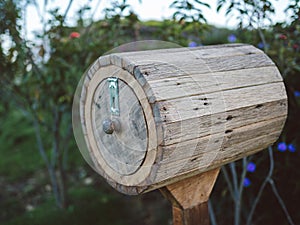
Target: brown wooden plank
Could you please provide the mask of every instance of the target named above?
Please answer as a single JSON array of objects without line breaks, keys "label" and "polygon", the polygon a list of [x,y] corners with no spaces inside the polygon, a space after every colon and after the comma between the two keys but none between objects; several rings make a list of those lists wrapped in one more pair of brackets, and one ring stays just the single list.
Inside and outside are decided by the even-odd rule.
[{"label": "brown wooden plank", "polygon": [[[272,119],[251,124],[241,127],[236,128],[231,130],[226,130],[222,132],[210,135],[200,138],[190,140],[167,146],[164,147],[164,154],[162,159],[163,163],[167,163],[179,160],[184,160],[186,161],[190,159],[193,160],[203,153],[208,152],[215,152],[219,154],[221,152],[227,152],[229,153],[234,150],[232,146],[254,139],[260,136],[266,136],[271,130],[275,130],[283,126],[283,122],[284,122],[282,117],[278,117]],[[212,141],[219,141],[213,144]],[[270,138],[269,140],[265,140],[266,142],[270,142]],[[214,148],[218,146],[218,149]],[[251,146],[248,147],[251,148]]]},{"label": "brown wooden plank", "polygon": [[209,215],[208,206],[207,202],[200,204],[191,208],[186,209],[182,209],[176,206],[172,206],[173,220],[173,225],[209,225]]},{"label": "brown wooden plank", "polygon": [[153,92],[156,97],[156,101],[166,100],[196,95],[205,94],[213,92],[221,91],[243,87],[248,87],[256,85],[264,84],[282,81],[282,78],[277,68],[272,66],[270,67],[266,67],[245,69],[222,72],[217,72],[206,74],[189,74],[185,76],[173,77],[157,80],[149,81],[150,86]]},{"label": "brown wooden plank", "polygon": [[[285,121],[285,117],[280,117],[272,120],[251,125],[236,129],[226,134],[221,134],[221,133],[196,140],[189,141],[172,146],[173,148],[169,146],[164,149],[164,155],[159,168],[156,179],[157,182],[170,179],[170,177],[177,177],[184,176],[188,174],[199,173],[214,168],[219,167],[222,165],[254,153],[265,148],[276,140],[280,134]],[[241,151],[241,149],[247,149],[247,151]]]},{"label": "brown wooden plank", "polygon": [[219,173],[219,168],[213,170],[187,178],[167,186],[162,190],[163,193],[166,198],[169,199],[172,204],[173,208],[173,225],[195,225],[199,224],[204,225],[209,223],[209,219],[208,208],[207,202],[211,193],[216,180]]},{"label": "brown wooden plank", "polygon": [[273,83],[248,87],[217,92],[174,99],[166,101],[162,101],[157,103],[160,110],[161,116],[163,121],[167,123],[171,123],[181,121],[206,115],[210,115],[223,112],[246,107],[251,106],[263,104],[269,102],[285,99],[285,89],[281,82],[276,82],[278,83]]},{"label": "brown wooden plank", "polygon": [[112,54],[126,59],[137,64],[145,60],[167,61],[168,62],[174,58],[186,57],[190,58],[194,56],[197,57],[206,58],[225,57],[237,55],[261,54],[262,54],[262,51],[250,45],[244,44],[237,44],[239,45],[233,44],[234,45],[215,45],[214,47],[210,46],[201,46],[194,48],[188,48],[184,47],[164,49],[153,50],[143,51],[139,51],[120,53]]},{"label": "brown wooden plank", "polygon": [[155,80],[164,79],[170,77],[174,77],[185,76],[191,74],[210,74],[215,72],[228,71],[251,68],[265,67],[270,66],[274,66],[274,63],[266,55],[262,54],[252,54],[247,56],[243,55],[239,55],[228,57],[204,58],[194,57],[194,58],[182,56],[178,58],[173,58],[169,56],[169,61],[165,60],[144,60],[134,64],[139,68],[139,70],[149,82],[151,80]]},{"label": "brown wooden plank", "polygon": [[266,121],[275,118],[279,117],[285,114],[287,110],[287,103],[285,99],[283,100],[275,101],[257,105],[252,106],[244,107],[237,109],[230,110],[210,115],[206,115],[185,120],[179,121],[181,122],[163,124],[164,140],[163,144],[164,146],[186,141],[216,133],[223,132],[226,130],[232,130],[249,124],[253,124],[262,121]]}]

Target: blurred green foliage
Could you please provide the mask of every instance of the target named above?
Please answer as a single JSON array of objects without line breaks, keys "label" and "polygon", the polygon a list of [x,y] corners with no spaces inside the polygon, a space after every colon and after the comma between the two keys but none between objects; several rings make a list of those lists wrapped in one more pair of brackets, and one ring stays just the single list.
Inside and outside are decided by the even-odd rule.
[{"label": "blurred green foliage", "polygon": [[21,112],[15,110],[11,110],[7,115],[7,112],[3,112],[4,116],[0,118],[1,122],[0,123],[0,142],[1,144],[0,153],[2,157],[0,157],[0,176],[5,178],[10,182],[14,182],[33,173],[44,165],[40,156],[37,154],[36,147],[31,144],[35,142],[34,136],[34,132],[32,127],[27,120],[24,120],[24,117]]}]

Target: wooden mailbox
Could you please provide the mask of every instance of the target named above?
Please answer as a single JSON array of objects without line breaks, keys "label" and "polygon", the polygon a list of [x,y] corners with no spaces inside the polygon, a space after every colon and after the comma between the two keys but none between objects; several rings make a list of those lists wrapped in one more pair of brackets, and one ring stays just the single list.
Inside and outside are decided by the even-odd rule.
[{"label": "wooden mailbox", "polygon": [[[79,97],[80,120],[89,159],[96,171],[100,174],[117,190],[126,194],[137,194],[164,187],[169,187],[168,191],[177,190],[176,184],[185,181],[207,174],[212,187],[218,173],[218,169],[223,165],[259,151],[274,143],[280,135],[287,116],[287,97],[281,75],[275,65],[261,50],[249,45],[236,44],[201,47],[189,49],[183,48],[143,51],[112,54],[100,57],[86,72]],[[210,193],[212,188],[208,187],[206,192]],[[206,202],[207,197],[199,201]]]}]

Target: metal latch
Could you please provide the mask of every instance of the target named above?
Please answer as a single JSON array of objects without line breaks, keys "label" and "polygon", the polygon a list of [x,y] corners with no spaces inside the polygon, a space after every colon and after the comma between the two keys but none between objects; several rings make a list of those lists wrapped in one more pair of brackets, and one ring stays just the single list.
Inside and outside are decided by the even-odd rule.
[{"label": "metal latch", "polygon": [[114,77],[109,77],[111,78],[108,78],[109,87],[110,99],[110,108],[112,115],[120,116],[119,103],[119,91],[118,82],[118,78]]}]

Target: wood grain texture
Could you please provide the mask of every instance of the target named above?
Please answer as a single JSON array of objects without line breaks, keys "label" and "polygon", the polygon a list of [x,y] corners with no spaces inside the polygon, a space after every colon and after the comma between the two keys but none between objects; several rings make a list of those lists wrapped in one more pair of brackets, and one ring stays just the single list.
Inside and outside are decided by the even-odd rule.
[{"label": "wood grain texture", "polygon": [[[272,61],[260,50],[252,46],[240,44],[231,45],[209,46],[189,49],[185,48],[165,49],[149,51],[118,53],[101,57],[87,71],[82,90],[80,102],[80,113],[87,146],[99,173],[106,178],[112,186],[123,193],[136,194],[159,188],[213,169],[259,151],[276,141],[282,131],[287,115],[287,97],[281,75]],[[103,138],[101,133],[96,135],[99,124],[94,125],[90,122],[93,118],[91,106],[94,100],[96,90],[101,81],[111,76],[119,77],[129,86],[133,93],[131,95],[125,93],[122,101],[124,105],[132,105],[134,101],[140,105],[140,118],[143,112],[148,140],[145,154],[140,154],[132,158],[131,151],[125,151],[121,147],[116,148],[112,141],[107,148],[116,159],[124,154],[121,158],[137,166],[130,170],[123,167],[118,162],[111,159],[106,162],[100,154],[98,140]],[[127,139],[126,135],[118,137],[131,149],[137,149],[135,139],[139,141],[139,131]],[[94,114],[95,119],[109,116],[104,112]],[[132,100],[135,95],[138,101]],[[131,124],[127,120],[124,124]]]},{"label": "wood grain texture", "polygon": [[157,95],[156,101],[164,101],[172,99],[181,98],[187,96],[192,96],[211,93],[216,92],[224,91],[232,89],[246,87],[250,87],[254,85],[258,85],[263,84],[282,81],[282,77],[276,67],[263,67],[259,68],[253,68],[247,69],[235,70],[228,72],[215,72],[208,76],[205,74],[190,74],[185,76],[168,78],[157,80],[149,81],[150,85],[156,97]]},{"label": "wood grain texture", "polygon": [[285,98],[281,97],[285,94],[285,89],[280,81],[275,83],[271,83],[242,88],[233,89],[229,90],[211,93],[193,96],[175,99],[159,103],[160,112],[164,122],[171,123],[179,121],[183,121],[188,119],[210,115],[251,106],[255,106],[270,102],[279,101]]},{"label": "wood grain texture", "polygon": [[[224,132],[227,130],[232,130],[241,126],[245,124],[253,124],[258,122],[267,120],[275,118],[282,115],[286,112],[286,100],[282,100],[269,102],[252,106],[242,107],[237,110],[233,109],[213,114],[205,115],[173,123],[164,122],[164,140],[163,145],[165,146],[198,138],[206,136],[212,133]],[[271,107],[273,110],[269,111]]]},{"label": "wood grain texture", "polygon": [[182,209],[178,207],[174,206],[172,207],[173,219],[173,225],[208,225],[210,224],[208,207],[208,203],[206,202],[201,204],[200,204],[191,208],[186,209]]},{"label": "wood grain texture", "polygon": [[[118,80],[119,88],[119,105],[120,115],[118,116],[112,115],[110,108],[110,95],[107,78],[100,83],[95,92],[92,107],[93,132],[96,138],[98,147],[102,155],[112,169],[123,175],[128,175],[134,173],[142,164],[146,155],[148,138],[146,123],[142,108],[136,96],[133,91],[125,82],[120,79]],[[103,120],[110,120],[116,123],[117,129],[111,134],[106,134],[103,129]]]},{"label": "wood grain texture", "polygon": [[262,54],[262,51],[250,45],[242,44],[225,45],[209,46],[202,46],[195,48],[177,48],[163,49],[144,51],[132,52],[120,53],[114,54],[114,57],[117,56],[128,60],[138,65],[142,60],[155,60],[159,61],[170,62],[174,61],[174,58],[182,58],[182,60],[188,60],[183,58],[187,56],[187,54],[191,54],[195,57],[204,58],[204,59],[220,57],[227,57],[239,55],[252,54]]},{"label": "wood grain texture", "polygon": [[[154,122],[154,118],[152,113],[152,109],[141,87],[135,79],[127,72],[115,66],[111,65],[112,66],[102,67],[92,75],[90,81],[88,79],[84,85],[87,89],[82,92],[81,101],[81,116],[84,120],[83,127],[83,131],[88,149],[94,164],[97,172],[105,178],[114,187],[120,191],[130,194],[135,194],[139,192],[144,191],[145,187],[137,188],[133,185],[139,185],[152,177],[156,170],[153,166],[157,157],[159,157],[157,151],[158,141],[157,131],[159,131],[158,125]],[[125,81],[130,88],[134,91],[143,110],[145,121],[147,121],[147,131],[148,135],[147,142],[147,151],[142,163],[138,170],[133,174],[128,174],[120,173],[117,169],[113,169],[110,161],[103,157],[97,143],[99,137],[94,131],[93,125],[94,127],[95,122],[92,116],[92,110],[94,105],[94,97],[98,87],[101,82],[111,76],[117,77]],[[105,118],[110,115],[101,115]]]},{"label": "wood grain texture", "polygon": [[161,190],[164,196],[172,203],[173,209],[173,225],[188,225],[209,224],[209,218],[207,202],[211,193],[216,180],[219,173],[220,168],[218,168],[213,170],[185,179],[167,186]]},{"label": "wood grain texture", "polygon": [[160,169],[157,171],[156,182],[166,182],[167,179],[173,179],[174,175],[181,176],[204,172],[252,154],[269,146],[279,135],[283,127],[285,121],[285,117],[280,117],[273,120],[253,124],[236,129],[226,134],[220,133],[181,143],[164,148],[164,155],[160,165],[161,165]]},{"label": "wood grain texture", "polygon": [[184,209],[190,208],[196,206],[200,204],[208,201],[210,195],[220,170],[218,167],[217,169],[211,170],[206,172],[183,180],[166,186],[167,191],[171,193],[176,202],[174,204],[178,205]]},{"label": "wood grain texture", "polygon": [[177,207],[173,207],[173,216],[174,214],[173,223],[175,225],[208,225],[210,224],[208,207],[208,203],[206,202],[205,202],[191,208],[181,210],[180,212]]},{"label": "wood grain texture", "polygon": [[262,54],[252,54],[246,57],[242,55],[237,55],[230,57],[203,58],[195,57],[191,58],[190,54],[185,54],[187,55],[176,58],[170,57],[169,60],[174,59],[170,62],[166,61],[150,60],[145,60],[140,62],[138,67],[140,71],[144,76],[147,81],[156,80],[173,77],[178,77],[185,76],[191,74],[207,74],[209,75],[216,72],[228,71],[261,67],[270,66],[274,66],[274,64],[266,55]]}]

